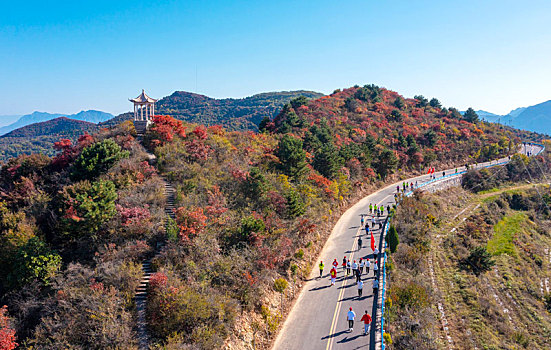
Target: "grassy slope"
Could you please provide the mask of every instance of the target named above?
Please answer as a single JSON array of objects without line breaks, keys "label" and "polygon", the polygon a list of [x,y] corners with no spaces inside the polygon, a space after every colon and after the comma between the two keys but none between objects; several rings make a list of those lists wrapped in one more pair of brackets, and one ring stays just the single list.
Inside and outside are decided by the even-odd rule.
[{"label": "grassy slope", "polygon": [[[539,229],[537,224],[530,220],[530,214],[509,209],[499,215],[499,221],[489,230],[488,250],[493,253],[496,264],[493,270],[485,273],[478,277],[459,268],[458,263],[464,253],[465,248],[457,236],[463,235],[472,218],[482,218],[489,221],[497,213],[493,211],[496,201],[483,201],[488,195],[470,195],[458,189],[452,189],[439,198],[430,198],[438,202],[441,211],[439,216],[440,224],[431,230],[432,237],[441,237],[435,240],[430,253],[433,255],[437,285],[441,294],[435,296],[435,300],[441,300],[450,326],[450,334],[456,347],[461,348],[485,348],[489,349],[530,347],[535,348],[545,348],[550,346],[551,318],[543,306],[541,284],[550,277],[549,247],[551,247],[551,239],[549,235],[549,221],[540,222],[539,226],[547,231]],[[478,240],[483,240],[484,233],[480,231],[473,233],[481,235]],[[433,316],[438,315],[438,311],[433,307]],[[468,208],[464,213],[456,217],[464,208]],[[482,205],[472,212],[478,204]],[[455,226],[456,231],[451,232]]]}]

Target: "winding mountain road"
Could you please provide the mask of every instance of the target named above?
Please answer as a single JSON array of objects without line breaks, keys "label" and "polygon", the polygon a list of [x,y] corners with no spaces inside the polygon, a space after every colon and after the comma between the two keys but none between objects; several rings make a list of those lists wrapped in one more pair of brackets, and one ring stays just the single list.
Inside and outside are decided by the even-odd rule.
[{"label": "winding mountain road", "polygon": [[[344,256],[353,261],[368,257],[373,263],[373,256],[370,244],[370,237],[360,227],[360,215],[368,215],[370,203],[384,206],[393,205],[397,186],[402,187],[402,181],[384,188],[362,199],[342,215],[334,227],[318,259],[324,262],[325,266],[323,277],[319,279],[319,270],[314,268],[297,299],[275,341],[272,349],[277,350],[299,349],[304,350],[357,349],[373,349],[380,344],[379,322],[376,322],[379,296],[373,297],[372,282],[375,277],[372,268],[368,276],[364,271],[362,278],[364,282],[363,297],[358,299],[355,278],[351,276],[346,277],[340,265]],[[444,170],[448,176],[441,179],[442,171],[435,172],[437,179],[431,181],[428,174],[404,180],[411,183],[417,183],[419,187],[429,182],[436,183],[449,179],[449,174],[455,174],[455,169]],[[363,324],[359,321],[366,309],[373,319],[370,335],[363,336]],[[329,273],[334,258],[339,262],[337,280],[334,286],[330,286]],[[347,312],[351,306],[357,315],[353,332],[348,333]],[[533,155],[542,150],[541,146],[529,144],[521,147],[520,153]],[[487,167],[507,163],[508,157],[495,161],[478,164],[474,168]],[[377,247],[382,251],[381,230],[376,224],[374,234]],[[361,236],[363,240],[363,247],[358,247],[357,240]],[[462,167],[456,170],[460,173],[466,169]],[[367,222],[371,222],[371,216],[367,216]]]}]

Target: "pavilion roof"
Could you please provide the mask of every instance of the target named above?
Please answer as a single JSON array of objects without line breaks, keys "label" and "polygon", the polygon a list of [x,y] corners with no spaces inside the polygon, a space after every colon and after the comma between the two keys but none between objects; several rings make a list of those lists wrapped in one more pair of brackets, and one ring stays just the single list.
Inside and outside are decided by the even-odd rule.
[{"label": "pavilion roof", "polygon": [[129,99],[129,101],[136,103],[148,103],[146,102],[152,103],[157,102],[157,100],[150,97],[146,94],[145,93],[143,89],[142,88],[142,93],[137,97],[133,99]]}]

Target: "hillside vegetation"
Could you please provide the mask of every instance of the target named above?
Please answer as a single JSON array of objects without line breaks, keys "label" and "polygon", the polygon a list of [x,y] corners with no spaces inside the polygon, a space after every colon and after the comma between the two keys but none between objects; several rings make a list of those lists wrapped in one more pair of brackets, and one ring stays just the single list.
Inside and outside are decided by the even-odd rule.
[{"label": "hillside vegetation", "polygon": [[405,200],[399,205],[393,221],[398,233],[400,242],[398,248],[389,261],[390,276],[386,312],[387,328],[392,340],[391,349],[446,349],[449,342],[457,349],[489,349],[550,348],[551,342],[551,194],[549,185],[528,185],[524,182],[516,183],[519,179],[531,178],[535,181],[543,180],[551,174],[551,155],[547,153],[532,159],[516,155],[510,165],[491,169],[492,174],[501,179],[489,185],[484,177],[488,170],[472,171],[463,180],[464,189],[455,188],[429,195],[419,193]]},{"label": "hillside vegetation", "polygon": [[[55,143],[55,157],[37,154],[10,159],[0,169],[0,263],[5,272],[0,275],[0,305],[7,305],[2,317],[9,314],[21,348],[50,349],[136,349],[134,292],[141,276],[140,261],[150,256],[156,243],[166,237],[166,245],[151,265],[156,271],[149,285],[147,317],[153,344],[158,347],[212,349],[226,345],[267,347],[281,320],[278,314],[285,312],[338,216],[350,201],[401,176],[426,171],[426,167],[458,164],[505,155],[515,150],[523,133],[477,121],[472,115],[468,121],[456,111],[440,108],[437,100],[405,99],[394,92],[373,86],[351,88],[316,100],[296,97],[273,119],[266,119],[260,125],[263,132],[227,131],[223,127],[186,123],[168,116],[156,116],[142,143],[157,156],[156,167],[151,166],[130,122],[70,141],[66,138]],[[170,220],[164,212],[164,177],[176,187],[176,221]]]}]

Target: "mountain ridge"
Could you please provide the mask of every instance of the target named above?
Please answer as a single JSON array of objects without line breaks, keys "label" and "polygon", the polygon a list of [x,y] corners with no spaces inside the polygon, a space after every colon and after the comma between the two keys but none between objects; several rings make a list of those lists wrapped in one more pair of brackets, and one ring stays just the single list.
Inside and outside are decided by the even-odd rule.
[{"label": "mountain ridge", "polygon": [[[177,119],[193,123],[199,123],[207,125],[221,125],[230,130],[258,130],[258,126],[264,117],[274,118],[285,105],[295,98],[302,96],[309,98],[318,98],[325,95],[317,92],[305,90],[265,92],[241,98],[227,98],[219,99],[187,91],[175,91],[171,94],[160,99],[156,104],[156,114],[163,115],[170,115]],[[132,119],[132,113],[123,113],[100,125],[105,126],[113,126],[123,121]]]},{"label": "mountain ridge", "polygon": [[498,123],[510,126],[524,130],[548,134],[551,134],[551,99],[528,107],[519,107],[512,110],[507,114],[501,115],[496,114],[482,110],[477,110],[476,112],[480,118],[490,122]]}]

